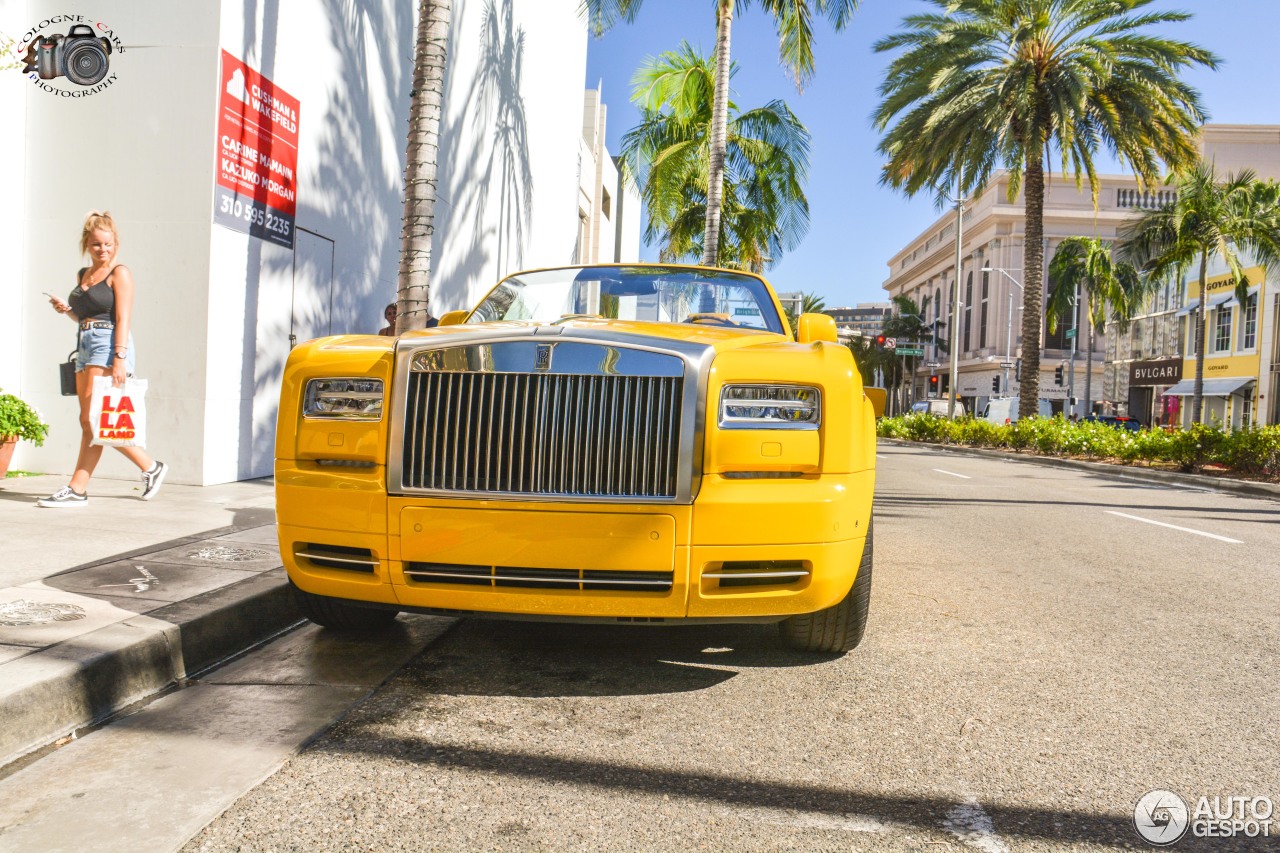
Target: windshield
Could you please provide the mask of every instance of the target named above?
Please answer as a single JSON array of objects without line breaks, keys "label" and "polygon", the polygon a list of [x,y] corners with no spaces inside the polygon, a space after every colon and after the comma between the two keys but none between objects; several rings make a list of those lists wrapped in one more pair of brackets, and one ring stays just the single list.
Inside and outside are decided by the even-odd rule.
[{"label": "windshield", "polygon": [[578,267],[517,274],[502,281],[469,316],[468,323],[508,320],[551,323],[578,316],[665,323],[696,323],[783,333],[783,326],[765,285],[754,277],[725,272],[651,266]]}]

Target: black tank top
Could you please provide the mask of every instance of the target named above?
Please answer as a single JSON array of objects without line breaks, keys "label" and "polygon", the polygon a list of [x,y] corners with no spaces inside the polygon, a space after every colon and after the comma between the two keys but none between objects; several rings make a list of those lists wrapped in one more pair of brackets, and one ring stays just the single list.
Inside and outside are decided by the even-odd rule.
[{"label": "black tank top", "polygon": [[96,320],[114,322],[115,297],[113,288],[107,283],[114,271],[114,266],[104,278],[87,289],[83,289],[78,286],[72,291],[67,301],[72,311],[81,321]]}]

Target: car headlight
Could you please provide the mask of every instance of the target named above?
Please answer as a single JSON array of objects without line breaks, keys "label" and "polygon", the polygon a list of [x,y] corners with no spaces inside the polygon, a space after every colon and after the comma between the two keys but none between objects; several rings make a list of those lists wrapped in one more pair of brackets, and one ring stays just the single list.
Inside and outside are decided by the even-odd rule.
[{"label": "car headlight", "polygon": [[821,392],[817,387],[774,384],[754,384],[750,385],[726,385],[721,392],[719,420],[722,429],[816,429],[820,426],[821,406]]},{"label": "car headlight", "polygon": [[303,413],[305,417],[314,418],[373,420],[381,419],[383,407],[383,381],[379,379],[352,378],[309,379],[304,397]]}]

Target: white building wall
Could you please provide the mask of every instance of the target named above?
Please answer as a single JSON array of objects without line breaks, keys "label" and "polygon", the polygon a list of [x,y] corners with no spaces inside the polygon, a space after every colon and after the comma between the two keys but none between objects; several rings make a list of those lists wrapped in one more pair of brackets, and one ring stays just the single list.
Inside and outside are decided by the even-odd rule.
[{"label": "white building wall", "polygon": [[[209,438],[203,452],[203,482],[222,482],[270,474],[280,379],[292,343],[330,334],[373,333],[383,326],[382,309],[396,296],[400,231],[404,140],[412,69],[409,62],[416,23],[412,4],[373,4],[312,0],[295,0],[259,6],[253,19],[246,19],[242,4],[225,3],[219,24],[220,46],[299,100],[295,245],[293,251],[218,225],[209,229],[209,358],[205,367],[208,390],[203,421]],[[207,138],[208,159],[214,158],[212,131]]]},{"label": "white building wall", "polygon": [[[149,436],[152,453],[170,463],[177,482],[199,482],[202,472],[207,312],[209,201],[212,187],[213,59],[216,54],[218,4],[196,0],[124,4],[107,0],[81,0],[73,10],[93,21],[107,21],[127,45],[148,45],[111,56],[115,83],[90,97],[62,98],[40,90],[20,73],[5,73],[2,85],[9,100],[11,88],[19,88],[28,138],[17,173],[23,176],[22,212],[25,232],[15,268],[6,276],[24,285],[19,386],[24,397],[37,406],[51,423],[50,437],[42,449],[20,442],[13,465],[43,472],[71,472],[80,438],[77,399],[59,396],[54,368],[75,344],[74,325],[48,308],[40,290],[49,290],[66,299],[84,262],[77,252],[82,219],[91,208],[111,210],[120,231],[119,261],[129,265],[137,282],[134,321],[138,375],[148,379]],[[18,34],[51,15],[68,12],[65,3],[41,1],[6,5],[6,21],[15,20]],[[105,476],[137,477],[137,469],[115,453],[107,452],[98,470]],[[55,25],[49,32],[67,32],[66,25]]]},{"label": "white building wall", "polygon": [[582,117],[581,91],[586,67],[587,31],[576,0],[511,0],[507,2],[468,0],[454,5],[441,149],[431,297],[433,315],[473,306],[502,276],[522,269],[572,264],[578,224],[577,176]]},{"label": "white building wall", "polygon": [[[42,289],[65,297],[75,283],[79,232],[86,210],[109,208],[120,224],[121,255],[138,280],[134,323],[139,375],[149,380],[150,451],[172,465],[171,482],[209,484],[270,474],[279,378],[292,341],[330,333],[375,332],[396,289],[415,4],[390,0],[296,0],[251,4],[205,0],[79,0],[75,12],[109,22],[128,45],[148,46],[111,56],[118,82],[89,98],[66,99],[42,93],[18,72],[0,73],[0,105],[6,117],[0,162],[11,163],[11,204],[0,206],[0,257],[12,259],[0,291],[16,309],[0,318],[0,386],[37,405],[54,427],[44,449],[19,443],[14,467],[69,474],[79,442],[78,402],[58,395],[55,367],[74,345],[74,326],[48,308]],[[519,269],[572,263],[578,226],[578,178],[587,36],[576,0],[457,0],[450,40],[431,297],[433,313],[471,306],[500,276]],[[300,101],[295,249],[291,251],[212,223],[220,59],[224,48]],[[19,35],[40,18],[67,11],[55,0],[2,0],[0,29]],[[97,470],[100,476],[134,478],[137,470],[110,451]]]}]

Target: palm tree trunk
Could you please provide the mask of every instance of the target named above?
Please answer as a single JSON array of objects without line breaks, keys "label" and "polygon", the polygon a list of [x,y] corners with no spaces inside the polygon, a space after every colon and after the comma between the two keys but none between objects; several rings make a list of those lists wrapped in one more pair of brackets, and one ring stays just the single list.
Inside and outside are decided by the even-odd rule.
[{"label": "palm tree trunk", "polygon": [[735,0],[717,0],[717,33],[715,85],[711,131],[709,172],[704,234],[702,264],[708,266],[718,265],[720,223],[727,127],[727,116],[730,62],[730,39]]},{"label": "palm tree trunk", "polygon": [[1207,252],[1202,250],[1198,287],[1199,300],[1196,311],[1195,331],[1196,347],[1196,360],[1193,390],[1192,423],[1201,423],[1203,403],[1203,383],[1205,356],[1205,337],[1207,273]]},{"label": "palm tree trunk", "polygon": [[1023,366],[1019,389],[1019,418],[1035,417],[1038,413],[1040,372],[1041,325],[1043,317],[1043,237],[1044,181],[1042,149],[1039,145],[1028,147],[1024,191],[1025,199],[1024,252],[1023,262],[1025,273],[1022,361]]},{"label": "palm tree trunk", "polygon": [[442,110],[447,47],[452,16],[451,0],[420,0],[406,151],[405,196],[398,287],[397,333],[424,327],[428,316],[429,280],[431,270],[440,128]]}]

